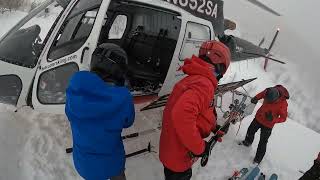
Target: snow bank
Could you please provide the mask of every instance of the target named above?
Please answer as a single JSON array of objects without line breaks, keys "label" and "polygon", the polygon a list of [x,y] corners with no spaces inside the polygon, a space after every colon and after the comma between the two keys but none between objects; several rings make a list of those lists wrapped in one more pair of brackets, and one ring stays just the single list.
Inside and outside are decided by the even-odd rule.
[{"label": "snow bank", "polygon": [[13,113],[14,108],[2,105],[0,105],[0,141],[1,145],[0,150],[0,179],[13,179],[17,180],[22,179],[28,180],[45,179],[53,180],[56,179],[76,179],[77,175],[73,168],[71,157],[65,153],[65,149],[68,143],[67,142],[70,138],[70,133],[66,119],[62,116],[53,116],[40,114],[29,108],[25,108],[15,113]]}]

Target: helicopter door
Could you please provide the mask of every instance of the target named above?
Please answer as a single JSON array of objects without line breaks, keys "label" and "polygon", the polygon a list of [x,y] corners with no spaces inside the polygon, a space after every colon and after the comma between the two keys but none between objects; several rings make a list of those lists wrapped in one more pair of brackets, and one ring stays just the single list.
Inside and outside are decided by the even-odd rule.
[{"label": "helicopter door", "polygon": [[32,104],[35,109],[41,112],[47,112],[59,114],[63,114],[66,97],[65,93],[71,76],[76,72],[80,70],[88,70],[91,59],[91,56],[96,47],[101,28],[106,21],[106,13],[111,0],[81,0],[76,3],[71,11],[55,34],[53,34],[41,61],[39,69],[36,73],[34,86],[33,87]]},{"label": "helicopter door", "polygon": [[[201,19],[197,19],[193,22],[189,21],[184,25],[185,31],[181,29],[181,33],[179,39],[184,40],[178,43],[176,47],[181,47],[181,49],[177,48],[178,52],[176,56],[173,59],[171,64],[164,84],[158,96],[162,96],[170,93],[175,83],[184,77],[183,71],[177,71],[183,64],[185,59],[193,56],[191,55],[198,55],[199,49],[202,43],[206,41],[210,40],[214,38],[214,34],[212,30],[212,24],[205,20]],[[198,21],[200,23],[194,23]]]}]

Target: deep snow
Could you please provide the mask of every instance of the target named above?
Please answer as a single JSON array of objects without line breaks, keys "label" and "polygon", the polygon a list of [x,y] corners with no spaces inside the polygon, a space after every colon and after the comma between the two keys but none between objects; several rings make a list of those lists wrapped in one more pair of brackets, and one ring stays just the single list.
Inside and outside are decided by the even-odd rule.
[{"label": "deep snow", "polygon": [[[65,153],[65,148],[70,146],[70,133],[68,123],[64,116],[40,114],[28,108],[24,108],[16,113],[9,112],[15,109],[1,104],[0,111],[0,131],[1,135],[0,164],[1,180],[13,179],[18,180],[23,179],[27,180],[40,179],[56,180],[81,179],[74,170],[72,162],[72,156]],[[281,179],[288,180],[297,179],[302,175],[297,171],[301,170],[306,171],[312,164],[313,160],[320,148],[320,135],[313,131],[289,119],[286,123],[276,126],[274,129],[268,145],[268,150],[264,160],[261,165],[261,169],[265,174],[278,173]],[[213,151],[208,164],[206,168],[201,168],[197,164],[194,169],[194,180],[223,180],[235,170],[244,167],[250,166],[256,150],[258,135],[252,147],[248,148],[237,145],[237,142],[244,138],[246,130],[253,117],[249,116],[243,120],[239,135],[235,136],[238,126],[232,126],[228,134],[223,138],[223,142],[216,145]],[[126,177],[131,180],[162,180],[163,169],[158,159],[157,153],[150,153],[127,159]],[[129,133],[146,129],[156,126],[161,115],[161,110],[159,109],[144,115],[139,114],[133,128],[128,129],[125,133]],[[129,153],[146,147],[150,140],[153,146],[157,146],[159,135],[159,131],[155,133],[131,140],[125,141],[127,153]],[[152,149],[157,152],[157,148]]]}]

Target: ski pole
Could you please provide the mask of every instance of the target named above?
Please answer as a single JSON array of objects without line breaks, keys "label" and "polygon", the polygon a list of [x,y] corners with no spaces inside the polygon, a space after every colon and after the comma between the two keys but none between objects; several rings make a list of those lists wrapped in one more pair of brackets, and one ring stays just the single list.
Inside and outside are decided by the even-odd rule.
[{"label": "ski pole", "polygon": [[[152,128],[154,129],[150,129],[139,132],[134,133],[123,136],[122,137],[123,140],[134,138],[144,135],[146,135],[156,131],[158,129]],[[67,154],[69,154],[73,152],[73,148],[67,148],[66,151]]]},{"label": "ski pole", "polygon": [[156,131],[158,129],[152,128],[154,129],[143,130],[145,131],[138,132],[123,136],[122,137],[123,140],[133,138],[144,135],[150,134]]},{"label": "ski pole", "polygon": [[126,158],[128,158],[141,154],[148,152],[151,152],[151,144],[149,141],[148,147],[144,149],[131,153],[126,155]]},{"label": "ski pole", "polygon": [[[144,149],[131,153],[126,155],[126,158],[133,157],[134,156],[148,152],[151,152],[151,144],[149,141],[148,147]],[[71,148],[70,148],[66,149],[67,154],[68,153],[70,153],[74,150]]]}]

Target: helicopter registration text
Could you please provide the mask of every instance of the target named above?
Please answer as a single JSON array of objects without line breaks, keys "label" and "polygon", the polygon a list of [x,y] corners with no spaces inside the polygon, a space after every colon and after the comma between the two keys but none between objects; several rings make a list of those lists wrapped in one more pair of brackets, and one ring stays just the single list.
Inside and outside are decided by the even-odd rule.
[{"label": "helicopter registration text", "polygon": [[196,12],[204,15],[209,16],[216,18],[217,18],[218,10],[218,5],[216,1],[217,0],[163,0],[173,4],[179,6],[184,9],[186,9],[189,11],[196,11]]}]

